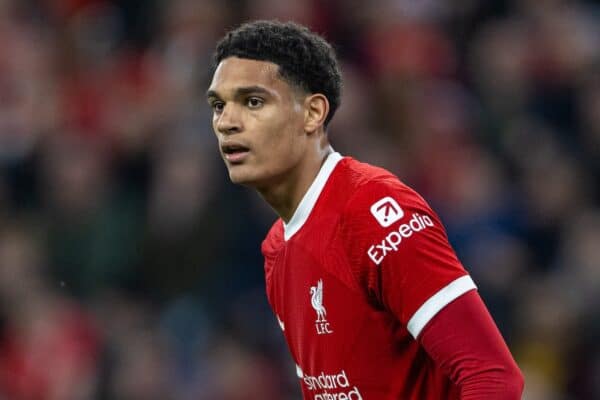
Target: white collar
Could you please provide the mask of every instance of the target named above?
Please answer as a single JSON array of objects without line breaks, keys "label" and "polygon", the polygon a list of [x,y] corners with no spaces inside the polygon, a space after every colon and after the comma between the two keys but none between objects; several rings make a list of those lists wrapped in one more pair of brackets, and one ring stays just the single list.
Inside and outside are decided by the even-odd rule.
[{"label": "white collar", "polygon": [[311,185],[303,197],[289,222],[283,224],[284,230],[284,238],[286,242],[302,227],[308,218],[322,191],[329,177],[337,164],[343,157],[337,152],[332,152],[328,156]]}]

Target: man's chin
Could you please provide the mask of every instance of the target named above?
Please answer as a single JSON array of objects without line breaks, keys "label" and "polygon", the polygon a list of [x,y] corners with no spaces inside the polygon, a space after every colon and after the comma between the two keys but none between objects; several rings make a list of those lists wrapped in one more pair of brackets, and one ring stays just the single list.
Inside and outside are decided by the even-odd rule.
[{"label": "man's chin", "polygon": [[242,171],[235,171],[229,170],[229,175],[231,182],[238,185],[247,186],[251,187],[254,186],[255,179],[248,174],[246,173],[242,173]]}]

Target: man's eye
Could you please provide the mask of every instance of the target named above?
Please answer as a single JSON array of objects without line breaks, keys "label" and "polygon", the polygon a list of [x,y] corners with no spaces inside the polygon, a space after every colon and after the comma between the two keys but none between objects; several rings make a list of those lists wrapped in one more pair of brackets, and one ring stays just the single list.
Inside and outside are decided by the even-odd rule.
[{"label": "man's eye", "polygon": [[264,102],[261,98],[255,97],[251,97],[247,99],[247,105],[249,108],[253,108],[253,109],[261,107],[264,103]]},{"label": "man's eye", "polygon": [[213,112],[217,113],[221,113],[222,112],[224,107],[224,103],[222,102],[216,102],[212,103]]}]

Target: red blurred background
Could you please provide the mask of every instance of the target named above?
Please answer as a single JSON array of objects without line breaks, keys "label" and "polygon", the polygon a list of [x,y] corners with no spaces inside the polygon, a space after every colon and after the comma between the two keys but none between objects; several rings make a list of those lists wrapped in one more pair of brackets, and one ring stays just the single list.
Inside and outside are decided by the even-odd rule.
[{"label": "red blurred background", "polygon": [[252,18],[277,18],[305,23],[334,43],[342,63],[345,82],[343,103],[328,132],[337,151],[390,169],[422,194],[440,214],[461,260],[471,273],[526,377],[525,400],[600,399],[600,187],[600,5],[592,1],[383,0],[374,2],[333,0],[284,2],[273,0],[4,0],[0,2],[0,399],[22,400],[119,399],[226,399],[300,399],[292,362],[264,296],[260,242],[276,215],[252,192],[232,185],[218,156],[205,97],[214,43],[227,29]]}]

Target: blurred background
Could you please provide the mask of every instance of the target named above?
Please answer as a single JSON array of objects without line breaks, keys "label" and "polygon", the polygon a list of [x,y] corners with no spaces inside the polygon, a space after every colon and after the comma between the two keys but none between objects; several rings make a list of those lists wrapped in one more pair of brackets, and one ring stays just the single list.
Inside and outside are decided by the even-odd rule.
[{"label": "blurred background", "polygon": [[328,132],[337,151],[390,169],[422,194],[441,215],[453,245],[472,275],[525,375],[527,400],[600,399],[600,4],[590,1],[536,0],[420,0],[310,0],[289,2],[274,0],[0,0],[0,400],[124,399],[129,400],[210,400],[301,399],[293,364],[265,298],[260,243],[276,216],[254,192],[231,185],[217,151],[205,98],[214,43],[226,30],[252,18],[273,18],[303,22],[333,42],[343,65],[345,84],[343,103]]}]

